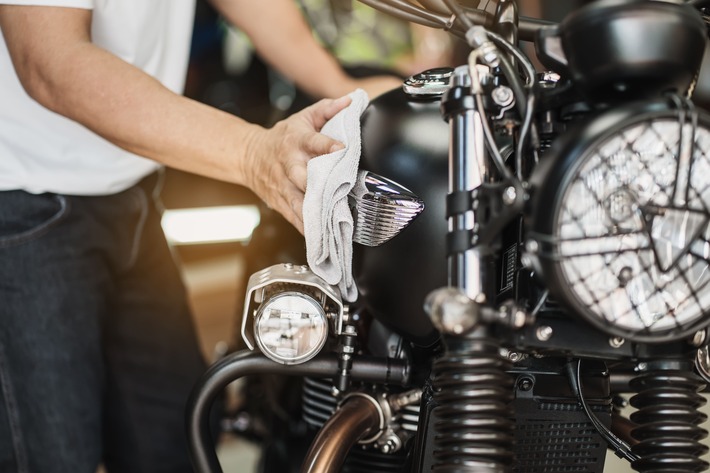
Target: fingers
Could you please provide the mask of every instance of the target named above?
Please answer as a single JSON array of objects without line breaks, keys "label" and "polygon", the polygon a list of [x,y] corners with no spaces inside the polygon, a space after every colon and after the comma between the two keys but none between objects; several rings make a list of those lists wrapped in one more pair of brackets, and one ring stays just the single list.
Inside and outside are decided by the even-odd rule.
[{"label": "fingers", "polygon": [[302,234],[304,234],[303,215],[303,210],[304,194],[299,190],[294,187],[288,186],[287,188],[281,189],[276,201],[276,205],[272,206],[279,212]]},{"label": "fingers", "polygon": [[346,95],[337,99],[324,99],[308,107],[301,112],[307,114],[314,128],[318,131],[324,126],[326,122],[332,118],[340,111],[346,107],[351,103],[351,98]]},{"label": "fingers", "polygon": [[303,204],[307,183],[307,163],[311,158],[335,152],[345,147],[342,143],[319,132],[324,124],[352,102],[349,96],[345,96],[338,99],[325,99],[278,123],[262,134],[252,147],[253,168],[251,172],[254,177],[251,183],[252,189],[269,205],[284,216],[293,226],[303,234]]},{"label": "fingers", "polygon": [[307,180],[307,164],[305,161],[293,160],[285,163],[284,167],[286,176],[295,186],[300,192],[305,193]]},{"label": "fingers", "polygon": [[303,137],[303,140],[300,145],[301,150],[310,158],[334,152],[344,148],[344,144],[325,135],[318,133],[314,133]]}]

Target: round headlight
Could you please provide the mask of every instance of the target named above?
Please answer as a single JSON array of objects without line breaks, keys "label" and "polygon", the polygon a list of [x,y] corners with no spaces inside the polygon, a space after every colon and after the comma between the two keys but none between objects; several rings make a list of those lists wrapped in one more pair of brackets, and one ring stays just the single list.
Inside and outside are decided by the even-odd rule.
[{"label": "round headlight", "polygon": [[638,341],[659,342],[681,338],[710,324],[707,313],[710,308],[710,178],[710,121],[706,115],[675,108],[664,102],[656,102],[607,112],[563,138],[533,179],[537,194],[527,248],[539,261],[546,281],[555,295],[570,308],[607,333]]},{"label": "round headlight", "polygon": [[325,344],[328,334],[328,324],[324,309],[317,301],[308,295],[295,292],[284,292],[276,295],[267,300],[259,307],[254,320],[254,328],[255,340],[264,355],[277,362],[284,364],[295,364],[307,361],[315,356]]}]

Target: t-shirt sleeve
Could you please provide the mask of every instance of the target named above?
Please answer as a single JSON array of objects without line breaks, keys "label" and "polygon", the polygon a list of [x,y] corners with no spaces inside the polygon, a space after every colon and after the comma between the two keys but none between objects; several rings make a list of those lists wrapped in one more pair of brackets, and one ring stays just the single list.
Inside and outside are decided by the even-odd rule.
[{"label": "t-shirt sleeve", "polygon": [[0,0],[0,4],[33,6],[44,6],[67,7],[93,9],[95,0]]}]

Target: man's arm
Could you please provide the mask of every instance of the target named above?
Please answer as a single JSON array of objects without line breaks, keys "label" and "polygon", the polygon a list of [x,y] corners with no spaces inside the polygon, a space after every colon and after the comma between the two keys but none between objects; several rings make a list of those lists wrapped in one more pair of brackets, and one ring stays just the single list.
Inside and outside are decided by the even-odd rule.
[{"label": "man's arm", "polygon": [[44,106],[85,126],[111,142],[127,150],[170,166],[202,175],[248,186],[302,231],[302,202],[306,179],[306,162],[313,156],[324,154],[342,145],[318,132],[324,123],[348,103],[347,99],[323,101],[277,124],[268,130],[172,92],[146,73],[93,44],[90,37],[91,11],[73,8],[0,5],[0,25],[19,78],[27,93]]},{"label": "man's arm", "polygon": [[364,89],[371,98],[393,88],[401,86],[401,80],[393,76],[378,76],[362,79],[354,79],[345,73],[336,59],[316,41],[310,28],[294,0],[270,0],[266,1],[244,0],[210,0],[215,7],[227,20],[249,36],[258,54],[275,69],[290,79],[302,90],[314,97],[339,97],[348,93],[359,87]]}]

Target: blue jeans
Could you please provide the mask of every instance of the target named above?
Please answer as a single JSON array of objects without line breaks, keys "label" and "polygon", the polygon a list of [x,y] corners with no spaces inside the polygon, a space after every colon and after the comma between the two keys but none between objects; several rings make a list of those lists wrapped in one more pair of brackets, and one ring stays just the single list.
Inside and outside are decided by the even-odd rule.
[{"label": "blue jeans", "polygon": [[205,368],[186,300],[184,287],[160,227],[159,206],[154,198],[159,178],[154,174],[130,189],[115,195],[92,197],[49,194],[35,195],[20,191],[0,191],[0,473],[94,473],[101,461],[109,472],[189,472],[184,425],[184,405],[192,385]]}]

